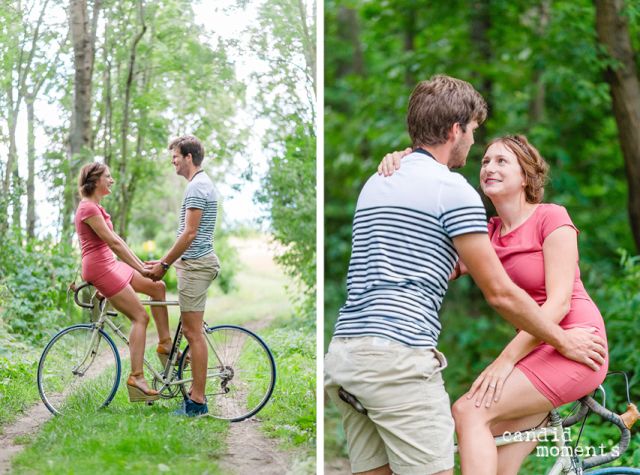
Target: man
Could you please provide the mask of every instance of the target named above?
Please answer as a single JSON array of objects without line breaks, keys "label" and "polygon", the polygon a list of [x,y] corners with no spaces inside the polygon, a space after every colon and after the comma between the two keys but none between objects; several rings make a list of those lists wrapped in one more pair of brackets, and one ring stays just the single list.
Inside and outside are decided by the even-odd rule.
[{"label": "man", "polygon": [[205,395],[208,356],[208,352],[203,331],[203,320],[208,288],[220,271],[219,261],[213,250],[213,242],[217,211],[217,195],[211,180],[201,167],[204,156],[204,148],[201,141],[193,136],[182,136],[172,141],[168,147],[177,174],[184,177],[188,182],[183,197],[177,239],[170,251],[161,260],[149,262],[150,277],[155,280],[161,279],[172,264],[175,266],[178,279],[178,292],[183,332],[189,344],[193,381],[189,398],[185,400],[183,406],[172,414],[190,417],[208,413]]},{"label": "man", "polygon": [[[447,364],[444,356],[436,348],[441,328],[438,313],[459,256],[489,302],[507,321],[552,345],[567,357],[584,363],[595,369],[603,362],[604,342],[586,330],[565,331],[542,316],[538,305],[509,279],[491,246],[487,233],[485,210],[478,194],[461,175],[449,171],[465,165],[475,129],[486,119],[486,102],[469,83],[445,76],[436,76],[417,85],[410,99],[407,118],[409,134],[413,142],[413,153],[403,159],[402,167],[391,178],[375,175],[368,180],[359,197],[354,218],[352,248],[347,280],[348,298],[340,313],[325,361],[325,389],[341,412],[353,472],[373,475],[404,474],[452,474],[454,421],[441,373]],[[339,397],[340,387],[357,398],[367,411],[367,416],[357,412]]]}]

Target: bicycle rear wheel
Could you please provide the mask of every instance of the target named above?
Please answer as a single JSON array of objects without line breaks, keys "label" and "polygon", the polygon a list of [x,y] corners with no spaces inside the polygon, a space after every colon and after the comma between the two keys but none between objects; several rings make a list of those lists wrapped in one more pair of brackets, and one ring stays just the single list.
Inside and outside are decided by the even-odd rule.
[{"label": "bicycle rear wheel", "polygon": [[113,341],[104,331],[87,324],[82,324],[65,328],[55,335],[45,348],[39,362],[37,378],[38,388],[42,399],[46,406],[54,415],[67,414],[74,412],[93,411],[108,405],[116,394],[121,374],[121,364],[119,354]]},{"label": "bicycle rear wheel", "polygon": [[589,471],[585,472],[585,475],[630,475],[640,475],[640,469],[635,468],[621,467],[610,467],[608,468],[597,469],[594,471]]},{"label": "bicycle rear wheel", "polygon": [[[209,414],[216,418],[227,420],[234,422],[245,420],[260,411],[268,401],[274,389],[276,378],[276,368],[273,356],[265,343],[254,333],[244,328],[232,325],[222,325],[209,328],[206,333],[208,348],[208,375],[205,390],[208,402]],[[179,365],[179,379],[191,379],[191,367],[187,359],[190,347],[186,347]],[[188,397],[189,384],[183,384],[181,388],[184,396]]]}]

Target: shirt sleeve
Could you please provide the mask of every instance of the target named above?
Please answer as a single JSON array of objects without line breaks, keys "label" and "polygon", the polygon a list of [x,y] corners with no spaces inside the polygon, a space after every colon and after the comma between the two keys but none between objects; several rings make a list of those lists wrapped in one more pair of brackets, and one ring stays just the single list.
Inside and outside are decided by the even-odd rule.
[{"label": "shirt sleeve", "polygon": [[543,215],[541,216],[540,229],[542,242],[554,231],[560,227],[567,225],[573,228],[579,235],[579,231],[573,223],[568,213],[564,207],[553,204],[545,206]]},{"label": "shirt sleeve", "polygon": [[456,173],[452,173],[451,180],[447,180],[442,186],[439,197],[439,209],[440,213],[439,220],[443,228],[449,237],[452,238],[462,234],[479,233],[487,234],[487,227],[486,212],[479,195],[467,181],[464,177]]},{"label": "shirt sleeve", "polygon": [[203,210],[206,208],[207,200],[206,187],[203,183],[199,182],[191,182],[185,192],[185,201],[184,199],[186,209],[199,209]]},{"label": "shirt sleeve", "polygon": [[98,215],[102,215],[102,211],[100,210],[99,206],[93,203],[87,201],[84,205],[78,208],[78,212],[80,216],[80,220],[83,221],[92,216]]}]

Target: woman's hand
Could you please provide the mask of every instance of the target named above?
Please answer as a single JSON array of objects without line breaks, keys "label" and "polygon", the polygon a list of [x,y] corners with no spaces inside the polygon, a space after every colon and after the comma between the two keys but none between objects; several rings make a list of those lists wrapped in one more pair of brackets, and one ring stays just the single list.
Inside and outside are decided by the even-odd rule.
[{"label": "woman's hand", "polygon": [[378,171],[379,175],[390,176],[395,172],[393,171],[400,168],[401,163],[401,159],[414,151],[409,147],[403,151],[396,151],[386,155],[385,156],[378,167]]},{"label": "woman's hand", "polygon": [[505,382],[514,369],[515,363],[504,358],[498,357],[495,361],[484,370],[477,378],[467,394],[467,400],[475,396],[476,398],[476,407],[483,405],[488,409],[492,402],[498,402]]}]

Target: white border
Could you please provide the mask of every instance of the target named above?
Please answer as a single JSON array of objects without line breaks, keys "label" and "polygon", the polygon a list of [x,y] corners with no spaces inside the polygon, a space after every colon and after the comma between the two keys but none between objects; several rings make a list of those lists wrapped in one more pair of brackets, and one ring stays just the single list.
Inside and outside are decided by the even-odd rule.
[{"label": "white border", "polygon": [[316,470],[319,475],[324,475],[324,387],[323,383],[324,339],[324,0],[317,0],[316,27],[316,57],[317,77],[316,86],[317,110],[316,119],[317,123],[316,174],[316,267],[317,309],[316,336],[317,353],[316,360],[316,375],[317,379],[316,392],[316,443],[317,455]]}]

